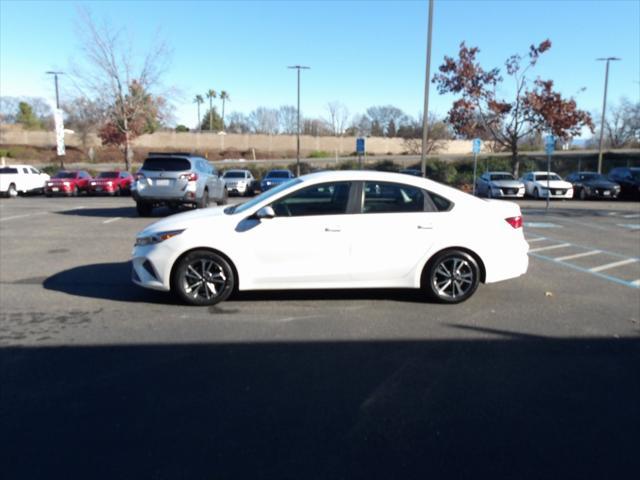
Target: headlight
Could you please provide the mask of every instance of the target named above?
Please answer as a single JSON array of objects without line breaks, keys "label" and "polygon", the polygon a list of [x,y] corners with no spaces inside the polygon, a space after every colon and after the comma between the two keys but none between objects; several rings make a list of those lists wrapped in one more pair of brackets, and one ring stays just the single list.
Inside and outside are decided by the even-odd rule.
[{"label": "headlight", "polygon": [[113,183],[112,181],[107,181],[107,183],[106,181],[107,185],[111,186]]},{"label": "headlight", "polygon": [[180,234],[185,230],[183,229],[181,230],[174,230],[170,231],[158,232],[148,236],[142,237],[137,237],[135,242],[135,246],[143,246],[160,243],[161,242],[167,240]]},{"label": "headlight", "polygon": [[97,183],[92,181],[91,184],[93,186],[97,185],[95,184]]},{"label": "headlight", "polygon": [[62,185],[69,186],[70,186],[70,182],[66,181],[62,183],[64,184]]}]

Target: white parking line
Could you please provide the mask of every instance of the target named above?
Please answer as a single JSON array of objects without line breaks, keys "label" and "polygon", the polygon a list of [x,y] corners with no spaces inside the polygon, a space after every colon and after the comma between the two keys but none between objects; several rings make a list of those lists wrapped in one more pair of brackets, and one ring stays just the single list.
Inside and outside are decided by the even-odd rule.
[{"label": "white parking line", "polygon": [[568,243],[564,243],[562,244],[553,245],[549,246],[541,247],[534,249],[529,250],[530,253],[545,251],[555,249],[570,247],[572,245]]},{"label": "white parking line", "polygon": [[629,283],[632,283],[630,284],[636,287],[640,287],[640,279],[638,279]]},{"label": "white parking line", "polygon": [[599,272],[605,270],[632,263],[638,262],[638,259],[634,258],[631,258],[623,260],[595,267],[589,269],[589,271],[594,272]]},{"label": "white parking line", "polygon": [[640,218],[640,214],[630,214],[626,215],[621,216],[624,218]]},{"label": "white parking line", "polygon": [[618,226],[632,230],[640,230],[640,224],[617,224],[617,226]]},{"label": "white parking line", "polygon": [[106,224],[114,222],[122,218],[123,217],[116,217],[109,219],[102,222],[104,224]]},{"label": "white parking line", "polygon": [[530,238],[532,239],[527,238],[526,241],[529,243],[531,243],[546,240],[546,237],[537,237],[535,238]]},{"label": "white parking line", "polygon": [[35,213],[29,214],[18,215],[7,217],[0,218],[0,222],[8,221],[11,220],[15,219],[26,218],[34,216],[43,215],[50,213],[51,212],[39,212]]},{"label": "white parking line", "polygon": [[600,250],[594,250],[590,251],[574,254],[561,257],[554,258],[554,260],[559,261],[563,261],[580,258],[597,254],[602,253]]}]

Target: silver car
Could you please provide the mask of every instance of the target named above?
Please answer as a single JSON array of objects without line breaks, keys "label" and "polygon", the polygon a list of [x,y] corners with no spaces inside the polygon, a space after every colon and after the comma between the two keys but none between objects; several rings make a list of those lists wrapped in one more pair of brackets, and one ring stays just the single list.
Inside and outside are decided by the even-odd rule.
[{"label": "silver car", "polygon": [[476,195],[481,196],[485,196],[489,198],[520,198],[524,197],[525,191],[524,183],[516,179],[511,173],[505,172],[486,172],[476,180]]},{"label": "silver car", "polygon": [[223,180],[219,177],[215,168],[204,158],[184,153],[150,153],[142,167],[137,173],[132,184],[132,196],[136,202],[137,209],[139,216],[149,216],[154,207],[166,205],[173,209],[185,204],[200,208],[206,208],[212,200],[219,204],[225,204],[227,200],[227,190]]},{"label": "silver car", "polygon": [[249,195],[254,191],[252,190],[255,179],[251,172],[245,169],[233,169],[225,171],[222,177],[227,189],[230,194]]}]

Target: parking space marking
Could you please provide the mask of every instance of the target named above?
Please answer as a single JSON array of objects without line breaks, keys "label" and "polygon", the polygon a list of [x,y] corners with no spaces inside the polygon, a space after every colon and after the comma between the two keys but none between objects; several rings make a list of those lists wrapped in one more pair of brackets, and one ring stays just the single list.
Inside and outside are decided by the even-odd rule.
[{"label": "parking space marking", "polygon": [[617,224],[617,226],[618,226],[632,230],[640,230],[640,224]]},{"label": "parking space marking", "polygon": [[640,288],[640,279],[638,279],[629,283],[632,283],[630,284],[636,287]]},{"label": "parking space marking", "polygon": [[557,224],[545,222],[526,222],[525,221],[524,226],[528,228],[562,228],[562,226]]},{"label": "parking space marking", "polygon": [[532,243],[540,241],[546,240],[546,237],[535,237],[530,239],[528,238],[526,239],[528,243]]},{"label": "parking space marking", "polygon": [[121,219],[123,217],[115,217],[104,221],[101,223],[106,224],[111,223]]},{"label": "parking space marking", "polygon": [[530,253],[532,253],[550,250],[564,248],[572,246],[571,244],[567,243],[561,243],[563,244],[559,244],[547,246],[529,250]]},{"label": "parking space marking", "polygon": [[629,214],[627,215],[623,215],[622,218],[628,218],[626,219],[633,218],[640,218],[640,214]]},{"label": "parking space marking", "polygon": [[563,261],[580,258],[597,254],[602,253],[602,251],[600,250],[591,250],[593,251],[589,251],[570,255],[559,257],[554,258],[554,260],[559,261]]},{"label": "parking space marking", "polygon": [[51,212],[35,212],[37,213],[28,214],[18,215],[7,217],[0,218],[0,222],[2,222],[16,219],[25,218],[42,215],[45,215]]},{"label": "parking space marking", "polygon": [[608,264],[602,265],[595,267],[589,269],[589,271],[594,272],[598,272],[609,269],[614,268],[632,263],[638,262],[638,259],[633,258],[629,258],[629,259],[617,261],[618,262],[613,262]]}]

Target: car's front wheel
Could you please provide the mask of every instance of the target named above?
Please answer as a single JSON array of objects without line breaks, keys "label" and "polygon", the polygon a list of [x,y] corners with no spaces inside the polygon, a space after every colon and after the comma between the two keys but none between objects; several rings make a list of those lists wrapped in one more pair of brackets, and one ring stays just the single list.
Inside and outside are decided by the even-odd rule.
[{"label": "car's front wheel", "polygon": [[213,305],[227,299],[235,287],[235,276],[233,270],[225,258],[211,251],[205,250],[196,250],[189,253],[180,259],[174,269],[171,283],[173,291],[186,303],[198,306]]},{"label": "car's front wheel", "polygon": [[7,197],[12,198],[14,198],[18,196],[18,192],[15,185],[13,183],[9,185],[7,192]]},{"label": "car's front wheel", "polygon": [[463,251],[457,250],[448,250],[437,255],[429,264],[424,280],[423,285],[430,297],[440,302],[452,304],[464,301],[471,297],[476,290],[480,280],[480,270],[474,257]]},{"label": "car's front wheel", "polygon": [[580,200],[585,200],[587,199],[587,195],[584,187],[580,191],[579,196]]}]

